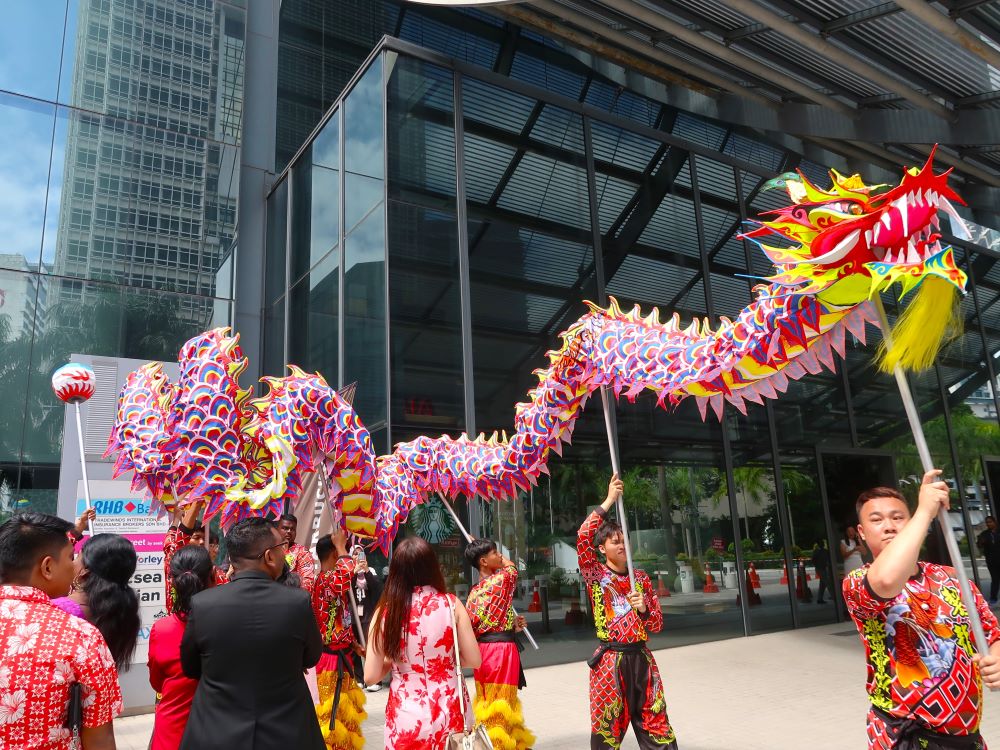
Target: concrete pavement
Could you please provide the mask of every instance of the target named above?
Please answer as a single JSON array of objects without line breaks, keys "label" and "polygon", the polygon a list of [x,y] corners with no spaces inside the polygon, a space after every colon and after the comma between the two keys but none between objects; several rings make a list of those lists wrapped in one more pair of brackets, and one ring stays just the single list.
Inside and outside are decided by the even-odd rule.
[{"label": "concrete pavement", "polygon": [[[665,683],[669,714],[682,750],[845,750],[866,747],[864,724],[867,703],[864,688],[865,665],[858,636],[850,622],[811,628],[683,646],[655,652]],[[530,669],[526,672],[528,687],[521,693],[528,725],[538,738],[536,748],[551,750],[584,750],[588,745],[587,666],[581,662]],[[146,750],[153,718],[146,715],[117,720],[118,750]],[[368,694],[367,749],[382,748],[384,712],[388,691]],[[1000,746],[1000,697],[987,695],[983,731],[986,741]],[[630,733],[623,748],[638,748]]]}]

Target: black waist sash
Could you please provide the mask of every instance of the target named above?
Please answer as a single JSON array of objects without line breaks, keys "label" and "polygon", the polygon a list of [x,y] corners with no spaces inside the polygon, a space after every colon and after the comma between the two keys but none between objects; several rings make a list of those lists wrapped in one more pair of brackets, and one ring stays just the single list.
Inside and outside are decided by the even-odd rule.
[{"label": "black waist sash", "polygon": [[353,652],[352,646],[345,646],[338,649],[334,649],[324,644],[323,649],[323,653],[336,657],[337,671],[337,677],[329,727],[332,732],[335,727],[336,715],[341,695],[343,679],[346,672],[353,679],[355,679],[354,669],[352,656]]},{"label": "black waist sash", "polygon": [[[505,631],[501,631],[485,633],[478,635],[476,639],[478,643],[514,643],[520,653],[524,650],[524,645],[517,639],[515,630],[509,630]],[[523,689],[527,685],[523,668],[519,658],[519,680],[518,689]]]},{"label": "black waist sash", "polygon": [[601,641],[597,649],[593,655],[587,662],[589,669],[595,669],[606,652],[610,651],[622,653],[642,653],[646,647],[646,641],[630,642],[630,643],[610,641]]},{"label": "black waist sash", "polygon": [[885,724],[890,733],[890,738],[895,741],[893,745],[894,750],[981,750],[984,746],[979,732],[967,735],[951,735],[935,731],[912,717],[908,718],[894,716],[872,705],[871,709]]}]

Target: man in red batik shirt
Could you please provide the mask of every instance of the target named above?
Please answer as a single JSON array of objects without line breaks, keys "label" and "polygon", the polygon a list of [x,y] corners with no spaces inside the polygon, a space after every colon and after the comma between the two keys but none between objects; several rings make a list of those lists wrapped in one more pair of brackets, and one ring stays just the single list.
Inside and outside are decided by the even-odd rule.
[{"label": "man in red batik shirt", "polygon": [[918,561],[919,551],[940,508],[949,508],[949,486],[939,479],[940,469],[925,473],[915,514],[911,516],[904,497],[895,489],[882,487],[863,492],[857,501],[858,531],[875,558],[872,563],[852,571],[843,581],[844,598],[865,646],[867,662],[867,689],[871,705],[866,723],[870,750],[918,747],[930,750],[983,749],[987,746],[978,733],[982,712],[982,686],[1000,688],[1000,627],[975,584],[972,590],[990,649],[987,655],[976,655],[968,617],[953,568]]},{"label": "man in red batik shirt", "polygon": [[[590,660],[591,749],[619,748],[630,723],[642,750],[657,748],[677,750],[675,735],[667,716],[662,683],[655,660],[646,645],[648,634],[662,630],[663,618],[657,597],[647,574],[641,570],[635,570],[636,590],[632,590],[628,575],[623,533],[619,524],[607,518],[607,514],[624,487],[617,474],[611,478],[607,497],[600,508],[590,514],[579,530],[577,544],[580,570],[592,604],[599,646]],[[606,563],[602,563],[597,556],[598,550],[606,557]]]},{"label": "man in red batik shirt", "polygon": [[[93,625],[52,605],[51,598],[67,595],[74,577],[72,524],[51,515],[28,513],[17,515],[0,525],[0,722],[0,748],[27,750],[115,750],[112,720],[122,712],[122,698],[114,661],[101,634]],[[70,697],[78,695],[76,716],[68,716]]]},{"label": "man in red batik shirt", "polygon": [[287,543],[286,560],[292,572],[298,575],[301,588],[311,594],[316,580],[315,560],[309,550],[295,542],[297,531],[297,518],[291,514],[283,514],[280,518],[278,524],[278,530]]},{"label": "man in red batik shirt", "polygon": [[349,599],[356,563],[348,553],[346,536],[343,530],[338,529],[331,535],[325,535],[318,540],[316,549],[321,565],[321,571],[315,581],[312,593],[312,606],[323,641],[323,653],[317,665],[317,684],[319,695],[318,715],[325,740],[329,748],[353,748],[353,743],[362,738],[360,726],[366,715],[364,709],[367,697],[358,686],[354,668],[353,656],[359,649],[354,629],[355,625]]},{"label": "man in red batik shirt", "polygon": [[[204,503],[199,502],[188,505],[175,513],[174,520],[180,515],[180,524],[171,524],[164,538],[163,546],[164,556],[164,576],[166,596],[166,609],[168,614],[172,614],[174,602],[173,582],[170,571],[170,563],[175,553],[182,547],[187,545],[206,546],[206,527],[198,520]],[[213,557],[215,585],[220,585],[228,582],[228,577],[225,571],[214,565],[215,561]]]}]

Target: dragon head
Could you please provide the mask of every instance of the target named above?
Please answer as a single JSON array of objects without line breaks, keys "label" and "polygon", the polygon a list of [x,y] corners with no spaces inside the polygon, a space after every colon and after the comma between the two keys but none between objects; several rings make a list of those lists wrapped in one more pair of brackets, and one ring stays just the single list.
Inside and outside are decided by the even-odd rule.
[{"label": "dragon head", "polygon": [[[933,173],[933,151],[923,167],[906,169],[900,184],[888,190],[886,185],[866,185],[859,175],[844,176],[831,169],[832,186],[827,191],[816,186],[800,172],[783,174],[764,187],[785,187],[794,204],[766,213],[756,228],[741,235],[758,243],[777,270],[767,281],[790,294],[811,295],[830,307],[843,308],[861,304],[893,284],[900,284],[902,297],[918,286],[919,292],[910,301],[910,315],[901,316],[893,332],[897,351],[890,362],[917,370],[930,364],[940,345],[955,328],[954,302],[968,280],[965,273],[957,267],[952,248],[940,245],[939,212],[943,211],[955,222],[962,222],[952,203],[965,204],[946,182],[951,171]],[[765,244],[763,238],[781,237],[782,245]],[[909,330],[902,328],[909,316]]]}]

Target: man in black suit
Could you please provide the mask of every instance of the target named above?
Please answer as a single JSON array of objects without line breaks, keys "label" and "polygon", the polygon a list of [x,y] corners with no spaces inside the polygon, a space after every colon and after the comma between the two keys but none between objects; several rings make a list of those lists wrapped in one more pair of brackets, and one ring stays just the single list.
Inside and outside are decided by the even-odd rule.
[{"label": "man in black suit", "polygon": [[251,518],[236,524],[227,536],[228,551],[235,573],[229,584],[205,590],[194,597],[181,647],[181,663],[185,675],[200,680],[180,750],[322,750],[325,746],[303,671],[317,664],[322,651],[322,642],[306,591],[274,584],[284,567],[285,541],[267,519]]}]

